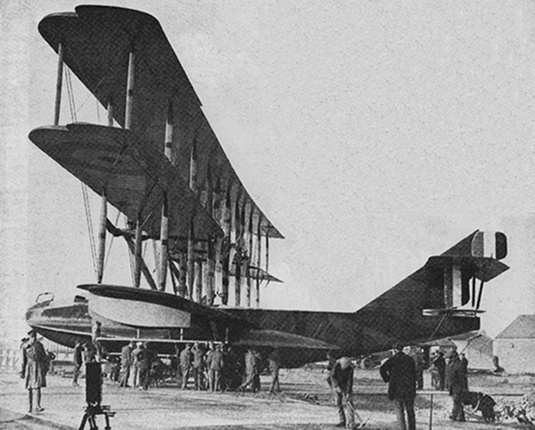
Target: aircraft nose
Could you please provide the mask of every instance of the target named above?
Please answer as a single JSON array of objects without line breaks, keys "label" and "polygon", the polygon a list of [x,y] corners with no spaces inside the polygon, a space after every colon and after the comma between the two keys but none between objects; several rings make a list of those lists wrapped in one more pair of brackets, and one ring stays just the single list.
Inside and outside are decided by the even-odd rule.
[{"label": "aircraft nose", "polygon": [[43,317],[42,315],[44,308],[42,305],[36,304],[28,308],[25,315],[25,318],[28,325],[33,328],[41,321],[42,321]]}]

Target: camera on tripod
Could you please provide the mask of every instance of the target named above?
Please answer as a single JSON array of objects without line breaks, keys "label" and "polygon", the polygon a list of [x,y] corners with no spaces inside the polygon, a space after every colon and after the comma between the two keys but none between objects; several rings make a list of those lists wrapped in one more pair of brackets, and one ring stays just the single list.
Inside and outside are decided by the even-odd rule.
[{"label": "camera on tripod", "polygon": [[102,374],[101,363],[97,362],[86,363],[86,401],[87,405],[85,411],[79,430],[83,430],[87,421],[89,424],[89,430],[98,430],[98,427],[96,423],[96,415],[104,415],[106,424],[105,430],[110,430],[109,417],[112,417],[116,414],[110,410],[110,406],[101,405],[102,399]]}]

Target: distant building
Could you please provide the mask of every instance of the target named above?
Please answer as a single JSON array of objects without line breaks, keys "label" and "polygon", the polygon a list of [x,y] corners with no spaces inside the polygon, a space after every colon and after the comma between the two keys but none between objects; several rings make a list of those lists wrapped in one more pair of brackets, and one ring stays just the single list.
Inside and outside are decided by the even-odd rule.
[{"label": "distant building", "polygon": [[464,354],[468,361],[468,365],[469,369],[482,369],[489,370],[493,369],[493,364],[492,360],[493,354],[493,341],[483,330],[478,332],[471,332],[456,336],[450,339],[456,346],[457,351]]},{"label": "distant building", "polygon": [[508,373],[535,373],[535,315],[520,315],[504,330],[497,336],[494,342],[494,355],[499,356],[500,364]]}]

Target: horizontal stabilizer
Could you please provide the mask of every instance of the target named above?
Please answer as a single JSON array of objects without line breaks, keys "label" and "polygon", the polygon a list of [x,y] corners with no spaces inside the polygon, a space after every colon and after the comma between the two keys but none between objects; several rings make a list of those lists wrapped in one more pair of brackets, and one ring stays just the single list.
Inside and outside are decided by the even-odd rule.
[{"label": "horizontal stabilizer", "polygon": [[493,258],[485,257],[443,256],[438,256],[430,257],[426,265],[426,267],[433,269],[438,268],[443,268],[443,269],[457,266],[462,269],[466,269],[474,273],[477,278],[485,282],[487,282],[509,269],[509,267],[503,263]]}]

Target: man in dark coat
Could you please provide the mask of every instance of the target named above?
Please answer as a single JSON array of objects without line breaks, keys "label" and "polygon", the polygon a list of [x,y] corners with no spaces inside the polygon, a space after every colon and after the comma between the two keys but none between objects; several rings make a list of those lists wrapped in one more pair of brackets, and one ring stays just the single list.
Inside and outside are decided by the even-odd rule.
[{"label": "man in dark coat", "polygon": [[396,406],[399,429],[403,430],[407,429],[405,418],[405,412],[407,416],[408,430],[415,430],[415,424],[414,401],[416,394],[416,372],[415,363],[413,359],[403,353],[403,345],[399,343],[394,346],[395,354],[382,365],[380,369],[380,373],[384,381],[389,383],[388,392],[388,398],[394,401]]},{"label": "man in dark coat", "polygon": [[149,344],[145,344],[144,347],[138,355],[139,365],[139,374],[140,384],[143,390],[147,390],[150,384],[150,372],[152,364],[157,358],[157,355],[149,348]]},{"label": "man in dark coat", "polygon": [[449,387],[449,393],[453,401],[453,405],[452,412],[450,416],[450,420],[465,422],[465,416],[462,400],[463,394],[468,390],[466,372],[464,364],[460,359],[456,351],[452,351],[449,355],[449,362],[446,368],[446,382]]},{"label": "man in dark coat", "polygon": [[445,387],[445,374],[446,362],[443,355],[442,351],[438,351],[437,353],[437,357],[433,362],[433,363],[437,370],[438,371],[439,381],[438,389],[442,391]]}]

